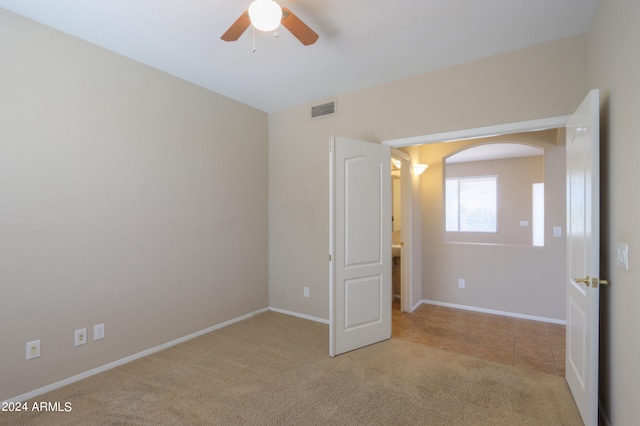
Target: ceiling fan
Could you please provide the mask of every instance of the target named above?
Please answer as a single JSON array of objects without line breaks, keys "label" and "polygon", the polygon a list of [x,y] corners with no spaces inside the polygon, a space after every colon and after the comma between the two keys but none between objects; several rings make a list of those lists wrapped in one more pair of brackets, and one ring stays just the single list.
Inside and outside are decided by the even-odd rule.
[{"label": "ceiling fan", "polygon": [[307,46],[316,42],[319,37],[315,32],[287,8],[280,6],[272,0],[255,0],[251,4],[229,28],[220,38],[225,41],[236,41],[252,23],[257,30],[268,31],[273,31],[281,24],[295,36],[303,45]]}]

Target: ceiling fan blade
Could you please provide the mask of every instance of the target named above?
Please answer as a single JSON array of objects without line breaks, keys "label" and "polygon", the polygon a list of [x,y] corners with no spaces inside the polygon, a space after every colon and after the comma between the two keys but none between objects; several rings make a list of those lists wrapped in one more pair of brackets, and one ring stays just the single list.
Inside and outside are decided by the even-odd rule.
[{"label": "ceiling fan blade", "polygon": [[239,38],[249,26],[251,23],[250,18],[249,20],[248,10],[245,10],[240,16],[229,28],[221,37],[222,40],[227,41],[235,41],[239,39]]},{"label": "ceiling fan blade", "polygon": [[282,7],[283,12],[282,25],[290,31],[303,45],[307,46],[316,42],[319,37],[314,31],[295,15],[286,7]]}]

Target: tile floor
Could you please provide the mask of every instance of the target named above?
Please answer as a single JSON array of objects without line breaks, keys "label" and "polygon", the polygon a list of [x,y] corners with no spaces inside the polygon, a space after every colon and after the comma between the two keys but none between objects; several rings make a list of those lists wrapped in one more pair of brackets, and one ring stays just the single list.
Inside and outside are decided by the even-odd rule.
[{"label": "tile floor", "polygon": [[394,299],[392,313],[392,337],[460,353],[495,362],[555,375],[565,376],[565,326],[561,325],[483,313],[432,305],[423,304],[410,314],[401,312],[399,300]]}]

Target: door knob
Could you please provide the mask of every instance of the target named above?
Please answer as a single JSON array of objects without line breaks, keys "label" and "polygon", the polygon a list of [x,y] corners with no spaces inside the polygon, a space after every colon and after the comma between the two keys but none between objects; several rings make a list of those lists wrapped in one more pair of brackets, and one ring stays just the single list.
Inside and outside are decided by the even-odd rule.
[{"label": "door knob", "polygon": [[587,286],[591,285],[591,287],[596,288],[600,285],[607,285],[609,284],[607,280],[603,280],[598,278],[591,278],[588,276],[584,277],[586,278],[574,278],[575,283],[582,283],[586,285]]},{"label": "door knob", "polygon": [[592,282],[591,283],[593,288],[598,288],[598,285],[609,285],[608,280],[604,280],[597,278],[592,278]]},{"label": "door knob", "polygon": [[584,278],[574,278],[574,281],[577,283],[583,283],[589,286],[590,282],[590,278],[591,277],[587,276]]}]

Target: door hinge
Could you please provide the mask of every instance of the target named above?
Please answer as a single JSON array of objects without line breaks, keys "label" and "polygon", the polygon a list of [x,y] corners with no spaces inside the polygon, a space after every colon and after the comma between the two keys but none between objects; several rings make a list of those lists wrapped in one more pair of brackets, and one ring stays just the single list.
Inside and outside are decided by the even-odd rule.
[{"label": "door hinge", "polygon": [[329,253],[329,260],[331,263],[332,257]]}]

